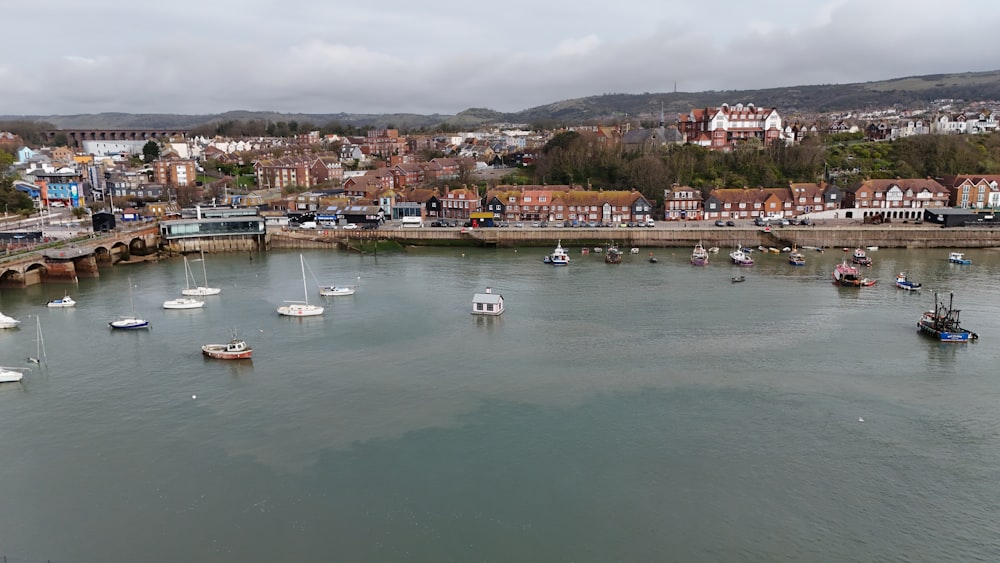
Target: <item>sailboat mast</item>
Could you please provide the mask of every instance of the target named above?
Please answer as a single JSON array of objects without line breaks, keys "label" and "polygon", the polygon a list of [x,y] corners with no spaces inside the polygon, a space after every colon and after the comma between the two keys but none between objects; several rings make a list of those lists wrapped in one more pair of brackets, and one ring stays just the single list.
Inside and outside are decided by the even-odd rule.
[{"label": "sailboat mast", "polygon": [[206,288],[208,286],[207,277],[207,269],[205,264],[204,253],[203,249],[201,249],[201,257],[203,269],[203,277]]},{"label": "sailboat mast", "polygon": [[308,305],[308,289],[306,284],[305,271],[304,261],[304,257],[300,254],[300,262],[301,266],[302,276],[304,295],[305,304]]}]

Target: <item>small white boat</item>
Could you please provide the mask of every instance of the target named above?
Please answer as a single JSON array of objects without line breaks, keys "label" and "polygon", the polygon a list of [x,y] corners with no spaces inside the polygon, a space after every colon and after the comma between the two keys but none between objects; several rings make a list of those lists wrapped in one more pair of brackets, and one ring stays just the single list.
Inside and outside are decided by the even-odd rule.
[{"label": "small white boat", "polygon": [[12,317],[6,315],[0,312],[0,329],[4,329],[15,328],[20,324],[20,321]]},{"label": "small white boat", "polygon": [[23,371],[21,371],[17,368],[4,367],[0,366],[0,383],[20,382],[23,378]]},{"label": "small white boat", "polygon": [[205,303],[204,301],[199,300],[189,297],[183,297],[166,301],[162,305],[164,309],[192,309],[204,307]]},{"label": "small white boat", "polygon": [[963,253],[957,252],[952,252],[949,254],[948,261],[951,263],[963,265],[969,265],[972,263],[970,259],[965,258]]},{"label": "small white boat", "polygon": [[122,316],[115,320],[110,322],[109,321],[109,326],[114,329],[128,330],[137,329],[150,328],[150,323],[146,320],[134,317],[135,316]]},{"label": "small white boat", "polygon": [[921,289],[922,284],[908,279],[906,272],[900,272],[896,279],[895,284],[898,288],[903,289],[909,291],[915,291]]},{"label": "small white boat", "polygon": [[484,293],[475,293],[473,299],[473,305],[471,313],[474,315],[499,316],[504,312],[504,300],[502,295],[493,293],[491,287],[486,287]]},{"label": "small white boat", "polygon": [[[202,249],[200,258],[203,268],[203,275],[205,282],[204,286],[191,287],[189,281],[186,288],[181,293],[186,296],[199,296],[216,295],[221,293],[221,288],[207,287],[207,270],[205,264],[204,252]],[[191,271],[186,257],[184,257],[185,268],[186,272],[186,278],[197,283]]]},{"label": "small white boat", "polygon": [[277,307],[277,313],[282,316],[301,317],[323,315],[325,308],[317,305],[312,305],[308,303],[308,291],[306,286],[305,267],[304,257],[300,254],[300,264],[302,272],[303,287],[304,293],[304,301],[286,301],[284,305]]},{"label": "small white boat", "polygon": [[630,254],[635,255],[639,254],[640,249],[637,247],[633,247],[631,248],[630,249]]},{"label": "small white boat", "polygon": [[50,308],[63,308],[74,307],[76,304],[75,300],[73,300],[67,293],[63,298],[51,300],[46,303],[46,306]]},{"label": "small white boat", "polygon": [[570,260],[568,254],[561,245],[561,240],[559,240],[556,247],[548,257],[547,263],[556,266],[565,266],[569,264]]},{"label": "small white boat", "polygon": [[322,286],[319,291],[321,296],[344,296],[353,295],[356,289],[355,286]]},{"label": "small white boat", "polygon": [[876,246],[867,246],[866,249],[868,251],[878,251],[880,247]]},{"label": "small white boat", "polygon": [[716,246],[713,246],[709,248],[706,250],[710,253],[718,253],[720,250],[720,248]]},{"label": "small white boat", "polygon": [[731,261],[734,265],[743,266],[754,266],[754,260],[745,251],[745,249],[738,248],[729,254]]},{"label": "small white boat", "polygon": [[116,320],[109,322],[109,326],[113,329],[123,330],[144,329],[150,328],[150,324],[148,320],[137,317],[135,313],[131,278],[129,277],[128,281],[129,285],[129,293],[131,314],[119,316]]}]

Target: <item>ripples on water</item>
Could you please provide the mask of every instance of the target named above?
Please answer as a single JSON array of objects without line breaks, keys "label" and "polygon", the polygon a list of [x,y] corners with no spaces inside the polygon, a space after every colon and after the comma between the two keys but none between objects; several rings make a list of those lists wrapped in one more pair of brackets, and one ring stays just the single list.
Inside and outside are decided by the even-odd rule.
[{"label": "ripples on water", "polygon": [[[50,369],[29,374],[22,385],[0,385],[0,496],[0,555],[31,560],[330,560],[555,560],[996,560],[998,553],[998,433],[994,341],[999,333],[995,252],[969,251],[973,267],[950,266],[943,251],[884,250],[873,253],[876,288],[840,290],[828,281],[841,252],[807,253],[808,266],[793,269],[782,255],[762,255],[753,269],[733,269],[721,252],[706,269],[690,267],[684,249],[658,250],[659,264],[648,264],[642,252],[613,267],[573,249],[570,268],[543,266],[543,250],[416,249],[408,253],[371,256],[308,252],[310,301],[319,283],[361,284],[356,296],[331,299],[322,318],[286,319],[273,311],[283,300],[302,298],[297,253],[271,253],[249,262],[244,255],[212,255],[207,262],[210,280],[225,289],[200,311],[163,311],[159,305],[184,287],[183,265],[175,261],[115,268],[71,288],[77,310],[49,310],[40,305],[63,294],[63,286],[39,286],[0,293],[0,310],[24,321],[21,330],[0,332],[0,364],[16,364],[34,348],[34,314],[42,319]],[[942,345],[917,336],[914,323],[932,296],[897,291],[891,281],[901,269],[928,288],[953,289],[965,323],[984,339],[972,345]],[[254,361],[233,364],[202,359],[200,344],[226,339],[234,328],[256,348]],[[126,308],[128,275],[136,285],[136,306],[155,326],[149,333],[111,333],[105,323]],[[490,285],[508,300],[504,318],[471,317],[471,294]],[[729,282],[736,270],[749,278],[742,285]]]}]

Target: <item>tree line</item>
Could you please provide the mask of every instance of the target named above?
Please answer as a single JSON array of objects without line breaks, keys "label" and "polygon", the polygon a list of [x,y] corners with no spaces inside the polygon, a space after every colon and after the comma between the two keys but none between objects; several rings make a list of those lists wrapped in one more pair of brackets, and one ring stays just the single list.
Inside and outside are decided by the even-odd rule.
[{"label": "tree line", "polygon": [[779,187],[794,182],[814,182],[825,181],[846,187],[864,178],[927,177],[937,178],[951,174],[1000,174],[1000,133],[985,135],[921,135],[888,142],[867,142],[856,136],[810,136],[794,146],[748,144],[739,146],[730,151],[713,151],[697,145],[671,145],[655,150],[631,150],[619,145],[610,145],[587,133],[570,131],[555,135],[540,151],[533,165],[504,178],[512,184],[574,184],[614,190],[638,189],[647,199],[661,200],[666,188],[676,184],[700,188],[704,194],[715,188],[752,187]]}]

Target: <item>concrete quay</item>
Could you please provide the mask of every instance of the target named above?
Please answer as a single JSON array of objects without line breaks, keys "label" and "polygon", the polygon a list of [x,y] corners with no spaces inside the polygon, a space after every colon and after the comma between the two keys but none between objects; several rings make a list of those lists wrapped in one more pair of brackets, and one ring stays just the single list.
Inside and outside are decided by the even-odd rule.
[{"label": "concrete quay", "polygon": [[839,223],[832,221],[817,225],[775,227],[769,232],[750,223],[729,227],[717,227],[710,223],[665,223],[653,228],[485,228],[481,229],[437,228],[385,228],[369,231],[285,231],[281,233],[269,233],[269,248],[291,248],[356,247],[366,241],[393,241],[404,246],[463,246],[508,247],[552,246],[557,240],[574,245],[603,245],[610,241],[622,246],[651,247],[690,247],[699,242],[708,247],[762,246],[771,247],[800,246],[838,247],[877,246],[884,248],[977,248],[1000,247],[1000,229],[970,227],[943,229],[936,225],[919,225],[899,224],[865,225],[845,220]]}]

